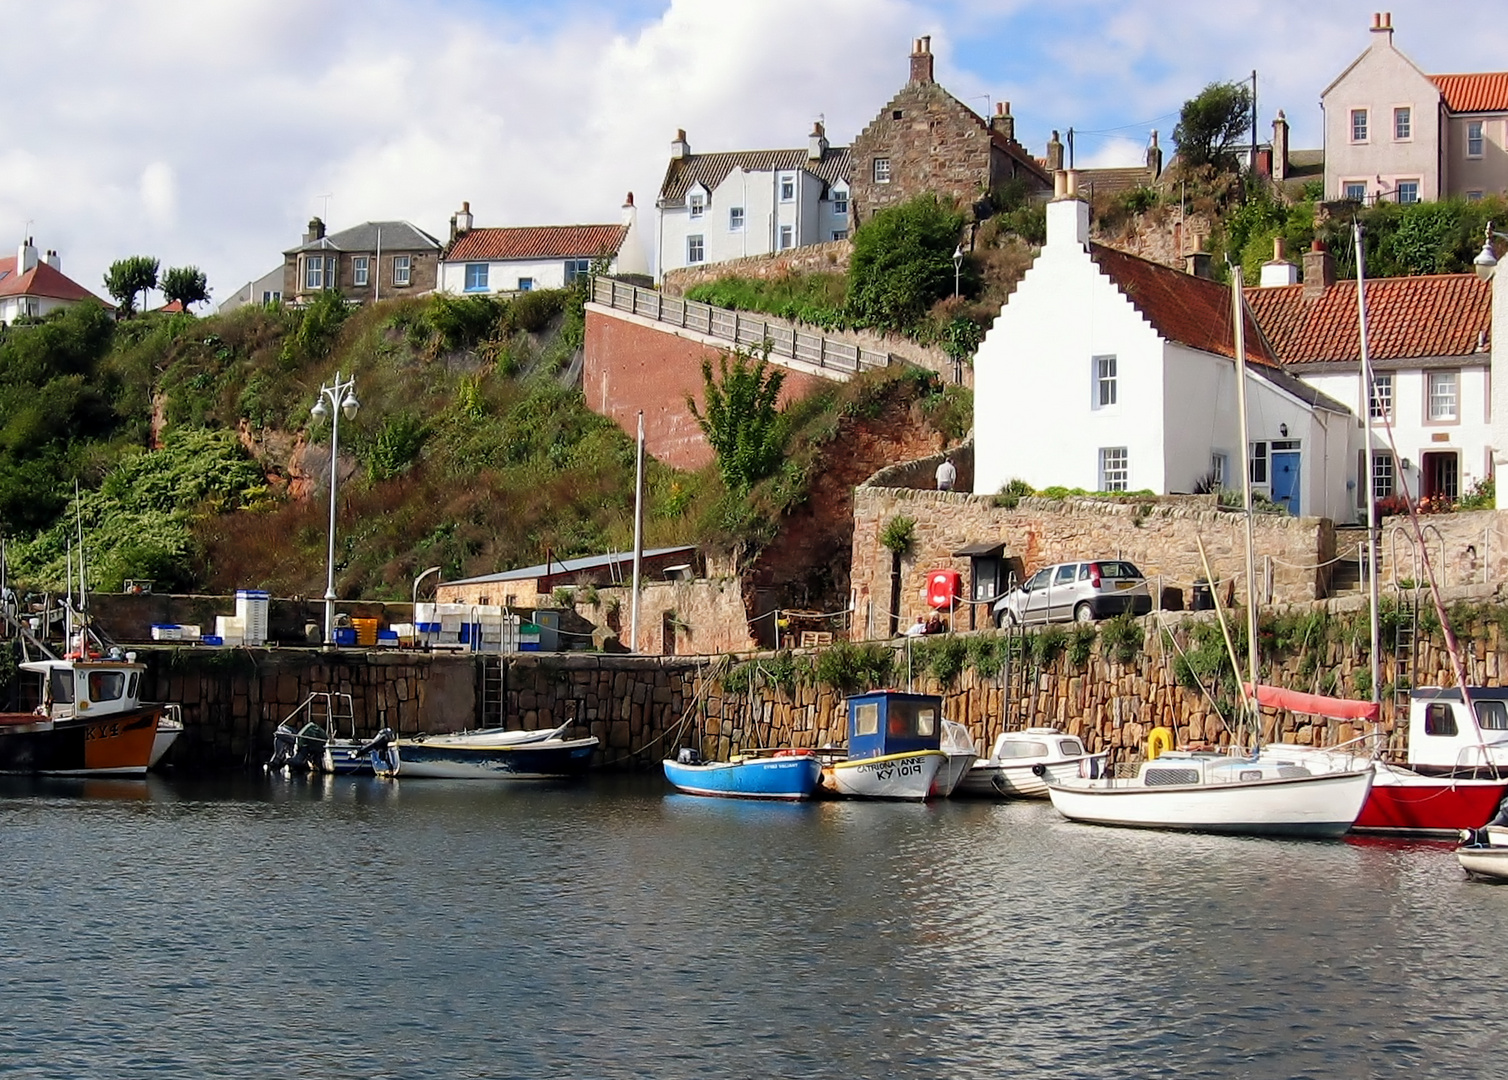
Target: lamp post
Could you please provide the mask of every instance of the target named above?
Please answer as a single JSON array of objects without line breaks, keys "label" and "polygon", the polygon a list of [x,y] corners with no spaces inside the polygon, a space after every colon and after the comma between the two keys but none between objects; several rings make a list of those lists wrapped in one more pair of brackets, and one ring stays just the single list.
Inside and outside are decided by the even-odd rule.
[{"label": "lamp post", "polygon": [[1492,278],[1499,261],[1493,251],[1492,241],[1494,237],[1508,239],[1508,234],[1495,231],[1490,220],[1486,226],[1483,250],[1473,259],[1474,271],[1481,280],[1486,281]]},{"label": "lamp post", "polygon": [[332,421],[330,471],[330,486],[327,564],[327,586],[325,594],[324,643],[333,644],[335,592],[334,587],[334,572],[339,418],[343,412],[348,419],[354,419],[360,405],[354,394],[354,374],[343,381],[338,371],[334,381],[320,388],[320,396],[310,412],[315,420],[323,420],[328,414]]},{"label": "lamp post", "polygon": [[960,291],[960,278],[961,266],[964,259],[964,255],[960,243],[955,249],[952,258],[955,270],[955,277],[954,298],[958,298]]},{"label": "lamp post", "polygon": [[412,601],[415,609],[417,605],[417,597],[420,583],[430,576],[438,573],[443,569],[439,566],[434,566],[425,570],[415,578],[413,584]]}]

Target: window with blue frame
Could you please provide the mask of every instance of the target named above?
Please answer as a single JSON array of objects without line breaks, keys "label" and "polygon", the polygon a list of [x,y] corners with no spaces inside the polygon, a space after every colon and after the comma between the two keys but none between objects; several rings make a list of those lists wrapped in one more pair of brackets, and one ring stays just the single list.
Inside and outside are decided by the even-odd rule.
[{"label": "window with blue frame", "polygon": [[468,263],[465,267],[465,292],[484,292],[489,290],[489,265],[485,263]]}]

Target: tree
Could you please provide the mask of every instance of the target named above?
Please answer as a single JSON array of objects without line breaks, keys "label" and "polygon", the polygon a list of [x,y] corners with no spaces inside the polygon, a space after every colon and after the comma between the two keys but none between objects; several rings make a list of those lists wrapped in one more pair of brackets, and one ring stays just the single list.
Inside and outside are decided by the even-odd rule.
[{"label": "tree", "polygon": [[741,350],[720,356],[715,380],[711,360],[703,360],[705,411],[699,410],[693,396],[687,395],[687,405],[715,453],[719,473],[730,492],[746,492],[760,480],[774,473],[782,463],[786,431],[785,418],[776,405],[785,372],[770,368],[767,355],[756,358]]},{"label": "tree", "polygon": [[931,193],[874,214],[855,234],[850,264],[849,311],[857,323],[881,330],[903,332],[920,321],[934,302],[952,293],[955,270],[952,257],[959,245],[964,219],[963,214]]},{"label": "tree", "polygon": [[206,275],[195,266],[169,268],[162,276],[161,289],[168,302],[178,301],[186,313],[192,304],[207,302],[210,296]]},{"label": "tree", "polygon": [[1189,167],[1208,165],[1229,169],[1234,164],[1230,151],[1231,147],[1250,130],[1252,99],[1250,88],[1244,84],[1225,82],[1209,84],[1195,97],[1184,103],[1173,136],[1180,162]]},{"label": "tree", "polygon": [[104,279],[106,291],[119,302],[124,315],[129,316],[135,313],[135,299],[137,295],[157,286],[159,262],[156,258],[145,256],[131,256],[112,263]]}]

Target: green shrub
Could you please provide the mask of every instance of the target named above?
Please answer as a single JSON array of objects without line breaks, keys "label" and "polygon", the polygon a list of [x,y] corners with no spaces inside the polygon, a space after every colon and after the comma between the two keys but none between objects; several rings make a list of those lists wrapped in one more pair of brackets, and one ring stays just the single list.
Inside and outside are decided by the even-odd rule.
[{"label": "green shrub", "polygon": [[895,655],[890,647],[879,643],[856,644],[848,641],[840,641],[816,654],[814,676],[816,681],[844,693],[852,693],[882,686],[892,682],[895,666]]},{"label": "green shrub", "polygon": [[1133,663],[1140,654],[1145,642],[1145,632],[1140,622],[1130,615],[1124,613],[1104,622],[1100,629],[1101,647],[1106,656],[1122,664]]},{"label": "green shrub", "polygon": [[952,255],[960,242],[964,220],[963,214],[929,193],[876,213],[855,232],[849,274],[849,312],[855,323],[883,331],[904,332],[920,323],[933,303],[953,292],[955,272]]},{"label": "green shrub", "polygon": [[1070,665],[1077,670],[1084,667],[1092,654],[1094,645],[1099,635],[1097,628],[1092,623],[1076,623],[1068,634],[1067,653]]},{"label": "green shrub", "polygon": [[881,545],[896,555],[903,557],[914,545],[915,519],[905,515],[897,515],[890,518],[882,529],[879,537]]}]

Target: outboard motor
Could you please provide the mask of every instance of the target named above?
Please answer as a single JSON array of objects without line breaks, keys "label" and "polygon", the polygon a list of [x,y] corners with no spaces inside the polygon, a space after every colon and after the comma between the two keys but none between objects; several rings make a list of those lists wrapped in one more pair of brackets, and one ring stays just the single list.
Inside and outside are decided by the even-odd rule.
[{"label": "outboard motor", "polygon": [[289,762],[290,768],[314,771],[318,769],[328,741],[328,735],[324,728],[310,721],[299,729],[295,737],[295,750]]},{"label": "outboard motor", "polygon": [[391,747],[398,737],[392,728],[382,728],[371,741],[355,748],[352,753],[355,758],[370,757],[374,771],[379,775],[396,775],[398,764],[397,751]]},{"label": "outboard motor", "polygon": [[685,765],[697,765],[701,764],[701,756],[698,750],[692,747],[684,747],[679,750],[677,757],[677,763]]},{"label": "outboard motor", "polygon": [[288,769],[297,752],[297,734],[284,724],[280,724],[274,734],[272,756],[265,765],[265,769],[270,772],[280,772]]}]

